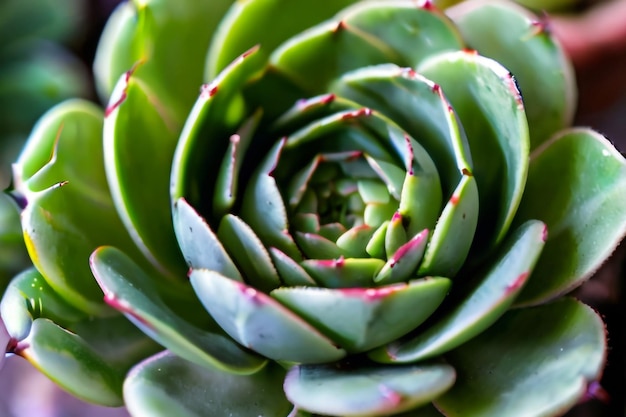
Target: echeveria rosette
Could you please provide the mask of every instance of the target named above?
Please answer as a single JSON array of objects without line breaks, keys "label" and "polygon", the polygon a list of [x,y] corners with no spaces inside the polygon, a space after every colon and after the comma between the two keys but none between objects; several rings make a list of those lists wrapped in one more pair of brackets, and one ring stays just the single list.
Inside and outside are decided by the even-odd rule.
[{"label": "echeveria rosette", "polygon": [[[559,46],[526,14],[503,3],[458,9],[447,17],[429,2],[281,1],[210,2],[152,0],[124,4],[114,13],[101,41],[96,66],[102,96],[110,97],[104,109],[76,100],[52,109],[39,123],[15,168],[13,197],[22,203],[23,232],[36,269],[16,277],[2,299],[2,316],[8,332],[8,351],[25,357],[75,395],[104,405],[126,404],[134,416],[268,415],[275,416],[473,415],[558,415],[574,405],[601,373],[606,347],[603,322],[590,308],[564,295],[589,277],[613,250],[626,231],[626,162],[605,138],[587,129],[571,129],[573,79]],[[485,36],[486,24],[509,21],[509,36]],[[508,52],[518,55],[504,67]],[[521,75],[519,88],[510,72]]]}]

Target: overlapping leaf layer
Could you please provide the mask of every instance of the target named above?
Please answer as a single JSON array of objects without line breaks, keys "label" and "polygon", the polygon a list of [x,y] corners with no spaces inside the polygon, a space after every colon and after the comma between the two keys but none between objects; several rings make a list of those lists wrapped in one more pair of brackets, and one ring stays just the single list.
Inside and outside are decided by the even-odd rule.
[{"label": "overlapping leaf layer", "polygon": [[[574,85],[567,62],[557,43],[533,24],[532,16],[506,3],[469,2],[443,13],[430,2],[392,1],[249,0],[236,3],[150,0],[125,3],[111,16],[95,61],[105,108],[74,100],[53,109],[40,121],[15,167],[13,197],[21,203],[24,238],[36,268],[15,278],[1,303],[8,352],[22,355],[74,395],[106,406],[125,403],[133,416],[266,416],[503,415],[555,415],[574,405],[601,372],[606,351],[603,322],[585,305],[562,296],[585,280],[607,258],[626,232],[626,162],[605,138],[588,129],[569,129]],[[495,23],[505,21],[515,30],[502,37],[485,34],[503,32]]]}]

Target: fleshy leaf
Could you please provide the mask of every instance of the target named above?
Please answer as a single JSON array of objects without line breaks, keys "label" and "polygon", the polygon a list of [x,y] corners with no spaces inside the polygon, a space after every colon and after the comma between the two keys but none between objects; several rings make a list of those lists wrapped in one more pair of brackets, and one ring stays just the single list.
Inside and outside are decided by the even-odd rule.
[{"label": "fleshy leaf", "polygon": [[[334,19],[314,27],[293,37],[283,44],[272,54],[270,62],[277,69],[310,93],[317,94],[324,92],[327,85],[335,79],[348,71],[377,64],[392,63],[402,66],[414,67],[424,58],[442,51],[462,48],[462,42],[454,27],[443,14],[434,9],[412,2],[366,3],[358,4],[344,11]],[[316,64],[324,61],[322,66]]]},{"label": "fleshy leaf", "polygon": [[526,190],[515,221],[521,223],[527,219],[536,218],[546,223],[549,233],[545,249],[528,284],[518,298],[517,304],[535,304],[553,298],[578,286],[592,275],[612,252],[626,233],[626,160],[603,136],[588,129],[579,128],[562,132],[532,153]]},{"label": "fleshy leaf", "polygon": [[486,332],[447,355],[448,362],[457,369],[458,377],[453,388],[436,401],[436,405],[448,416],[457,417],[469,415],[479,417],[546,415],[559,415],[575,405],[587,390],[588,386],[599,378],[605,359],[605,332],[603,322],[592,309],[572,299],[563,299],[556,302],[538,307],[510,311]]},{"label": "fleshy leaf", "polygon": [[30,269],[17,276],[10,284],[0,303],[0,312],[12,340],[15,344],[12,349],[27,342],[34,321],[41,318],[51,320],[57,325],[75,334],[76,338],[68,338],[69,341],[74,340],[78,347],[87,344],[94,354],[99,356],[101,361],[122,375],[127,370],[136,362],[157,351],[155,343],[121,315],[101,318],[90,316],[74,308],[53,291],[40,274],[35,269]]},{"label": "fleshy leaf", "polygon": [[398,248],[389,258],[383,267],[376,275],[374,279],[379,285],[405,281],[411,277],[417,275],[417,268],[422,259],[428,240],[429,233],[427,229],[416,235],[406,243]]},{"label": "fleshy leaf", "polygon": [[86,313],[76,309],[54,291],[36,269],[32,268],[21,273],[10,282],[2,297],[0,305],[0,315],[11,337],[18,341],[24,339],[29,334],[33,320],[40,317],[48,318],[59,324],[66,324],[87,318]]},{"label": "fleshy leaf", "polygon": [[[95,251],[91,258],[92,270],[104,292],[107,303],[124,313],[128,319],[148,335],[174,353],[203,367],[212,367],[242,374],[254,372],[264,365],[264,360],[251,353],[244,350],[230,339],[220,334],[198,328],[179,317],[166,305],[150,283],[150,279],[128,256],[113,247],[102,247]],[[197,312],[202,310],[200,305],[195,306],[188,304],[188,308]]]},{"label": "fleshy leaf", "polygon": [[230,212],[236,202],[239,185],[239,179],[242,168],[243,162],[246,152],[252,141],[256,129],[262,116],[262,112],[258,109],[253,115],[248,118],[230,138],[230,142],[222,160],[221,166],[216,181],[216,189],[214,193],[213,206],[213,214],[217,219]]},{"label": "fleshy leaf", "polygon": [[390,65],[380,65],[360,69],[344,75],[330,87],[330,91],[379,112],[392,120],[414,138],[419,138],[419,143],[423,146],[438,168],[444,197],[451,195],[458,183],[463,172],[471,172],[472,166],[468,143],[456,114],[439,86],[409,68],[402,68]]},{"label": "fleshy leaf", "polygon": [[273,291],[270,295],[338,342],[342,347],[352,352],[362,352],[396,339],[414,329],[433,313],[444,299],[450,286],[450,280],[443,278],[428,278],[407,283],[375,288],[359,288],[334,290],[323,288],[280,288]]},{"label": "fleshy leaf", "polygon": [[[478,218],[479,205],[476,181],[472,175],[463,175],[457,188],[444,208],[433,231],[422,262],[418,271],[418,275],[438,275],[454,277],[465,261],[469,253],[476,229]],[[450,239],[453,234],[454,238]]]},{"label": "fleshy leaf", "polygon": [[378,366],[358,365],[350,366],[349,364],[344,367],[340,365],[300,365],[292,367],[287,374],[284,386],[287,397],[297,408],[318,414],[342,416],[373,416],[393,414],[426,404],[439,396],[451,387],[455,380],[455,370],[447,364],[429,364],[406,366]]},{"label": "fleshy leaf", "polygon": [[274,170],[279,162],[284,142],[280,140],[270,151],[246,186],[241,213],[242,219],[247,222],[266,245],[276,247],[293,258],[298,259],[300,254],[290,234],[285,204],[273,174]]},{"label": "fleshy leaf", "polygon": [[336,259],[310,259],[304,260],[301,264],[306,271],[312,276],[314,280],[324,287],[333,288],[344,288],[367,287],[373,284],[374,278],[380,269],[384,266],[385,262],[379,259],[373,258],[346,258],[340,257]]},{"label": "fleshy leaf", "polygon": [[184,198],[181,198],[174,202],[173,216],[174,227],[180,248],[189,267],[194,268],[205,268],[215,270],[232,279],[243,281],[240,272],[228,254],[220,241],[209,225],[205,221]]},{"label": "fleshy leaf", "polygon": [[246,282],[255,287],[267,292],[281,285],[279,276],[267,250],[249,225],[234,215],[228,214],[222,218],[218,231],[217,236],[231,256],[240,268]]},{"label": "fleshy leaf", "polygon": [[154,167],[167,167],[171,165],[180,127],[173,121],[168,109],[145,83],[135,78],[134,73],[130,71],[121,77],[112,94],[105,115],[103,133],[103,144],[106,172],[109,186],[117,211],[134,241],[153,266],[165,277],[175,280],[185,273],[185,265],[176,241],[172,226],[169,199],[169,171],[165,169],[154,169]]},{"label": "fleshy leaf", "polygon": [[260,55],[258,46],[244,53],[208,84],[202,86],[200,95],[190,112],[180,136],[174,155],[171,173],[170,195],[173,202],[183,197],[205,217],[209,224],[213,224],[211,205],[215,188],[214,180],[219,174],[221,157],[227,149],[232,135],[247,115],[242,101],[241,90],[247,81],[262,69],[263,59]]},{"label": "fleshy leaf", "polygon": [[317,284],[301,265],[281,251],[272,247],[269,250],[270,255],[284,285],[289,286],[316,286]]},{"label": "fleshy leaf", "polygon": [[527,281],[544,246],[546,230],[545,225],[538,221],[529,221],[521,226],[508,240],[493,261],[492,267],[474,277],[475,281],[469,291],[463,289],[460,295],[454,293],[450,295],[456,304],[449,312],[440,317],[426,329],[418,331],[415,335],[393,343],[372,353],[370,358],[384,362],[411,362],[429,358],[455,348],[485,330],[507,311]]},{"label": "fleshy leaf", "polygon": [[476,179],[480,200],[480,211],[477,234],[475,245],[480,248],[478,253],[482,254],[498,244],[505,236],[522,196],[527,173],[529,145],[528,128],[521,96],[512,75],[495,61],[467,51],[460,51],[437,55],[420,65],[418,71],[440,85],[457,113],[465,130],[474,162],[472,173]]},{"label": "fleshy leaf", "polygon": [[26,206],[22,214],[22,225],[25,243],[32,261],[53,289],[75,307],[91,314],[105,315],[111,312],[102,301],[101,293],[90,272],[87,260],[92,251],[100,245],[111,244],[124,249],[138,259],[143,259],[126,231],[113,206],[105,176],[102,141],[102,111],[93,104],[85,101],[73,100],[58,105],[45,114],[35,128],[14,169],[15,183],[14,197]]},{"label": "fleshy leaf", "polygon": [[270,364],[254,374],[245,376],[235,375],[197,366],[165,351],[138,364],[129,374],[124,384],[124,398],[129,411],[134,417],[202,417],[210,415],[221,415],[233,417],[266,416],[286,417],[292,407],[286,399],[282,389],[284,370],[278,366]]},{"label": "fleshy leaf", "polygon": [[265,294],[241,283],[227,278],[214,271],[199,269],[194,269],[189,277],[198,296],[211,315],[229,335],[243,345],[271,359],[292,362],[313,363],[331,362],[342,358],[347,354],[305,321]]},{"label": "fleshy leaf", "polygon": [[24,347],[18,344],[15,353],[25,358],[47,376],[72,394],[86,401],[109,406],[119,406],[123,405],[122,396],[122,385],[124,373],[114,369],[88,345],[78,336],[63,329],[47,319],[39,318],[33,322],[29,336],[22,342]]},{"label": "fleshy leaf", "polygon": [[[94,70],[100,95],[106,101],[119,77],[138,63],[142,63],[136,75],[140,79],[167,105],[177,123],[182,123],[197,96],[198,86],[202,83],[205,57],[212,35],[220,20],[232,2],[231,0],[216,0],[209,3],[192,0],[180,0],[173,2],[158,0],[133,0],[121,4],[108,21],[98,46],[94,64]],[[244,49],[235,53],[243,53]]]},{"label": "fleshy leaf", "polygon": [[[496,60],[514,74],[515,78],[521,89],[529,123],[530,137],[530,148],[534,149],[559,130],[570,125],[573,120],[576,102],[576,88],[573,70],[561,47],[547,29],[547,23],[527,10],[511,2],[484,1],[480,2],[464,2],[446,12],[455,22],[470,47],[476,49],[479,54]],[[542,2],[541,10],[545,9],[547,2]]]},{"label": "fleshy leaf", "polygon": [[237,56],[255,45],[260,44],[265,54],[269,54],[285,40],[318,23],[330,18],[337,12],[357,0],[301,0],[296,3],[288,0],[249,0],[244,2],[236,2],[223,19],[217,31],[209,52],[207,67],[208,79],[213,78]]}]

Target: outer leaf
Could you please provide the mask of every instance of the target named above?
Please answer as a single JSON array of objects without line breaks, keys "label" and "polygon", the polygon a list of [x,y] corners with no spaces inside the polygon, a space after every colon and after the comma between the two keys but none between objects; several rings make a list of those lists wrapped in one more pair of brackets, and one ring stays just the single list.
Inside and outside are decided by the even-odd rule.
[{"label": "outer leaf", "polygon": [[[393,2],[362,2],[343,12],[336,18],[314,27],[291,38],[277,49],[271,56],[271,65],[276,68],[308,92],[315,94],[324,93],[328,84],[348,71],[377,64],[392,63],[402,66],[415,67],[424,58],[446,50],[462,49],[463,44],[454,27],[439,11],[426,5],[408,1],[395,1]],[[321,61],[325,65],[318,65]]]},{"label": "outer leaf", "polygon": [[197,95],[198,87],[202,82],[205,56],[214,30],[223,15],[233,1],[223,0],[207,2],[192,0],[180,0],[173,2],[165,0],[133,0],[120,5],[107,24],[98,46],[94,66],[94,70],[101,96],[106,101],[119,77],[139,62],[144,63],[136,74],[172,112],[174,120],[178,123],[183,122]]},{"label": "outer leaf", "polygon": [[[165,305],[151,284],[148,276],[125,254],[112,247],[103,247],[94,252],[91,259],[92,270],[104,292],[106,301],[125,314],[127,318],[148,335],[174,353],[201,366],[212,367],[242,374],[254,372],[264,365],[263,360],[238,346],[230,339],[219,334],[199,329],[178,316]],[[187,305],[190,310],[197,312],[202,310],[200,306]]]},{"label": "outer leaf", "polygon": [[515,221],[519,223],[531,218],[538,218],[547,224],[549,233],[545,249],[530,281],[518,299],[518,304],[534,304],[553,298],[578,286],[594,273],[626,234],[626,159],[602,136],[588,129],[574,129],[563,132],[532,153],[526,190]]},{"label": "outer leaf", "polygon": [[209,52],[207,67],[207,78],[212,79],[233,60],[240,54],[256,45],[260,45],[266,57],[285,40],[316,24],[329,18],[348,5],[352,4],[356,0],[301,0],[297,2],[281,0],[247,0],[236,2],[223,19],[217,30]]},{"label": "outer leaf", "polygon": [[249,376],[239,376],[199,367],[165,351],[146,360],[135,367],[128,376],[124,384],[124,395],[126,404],[133,417],[202,417],[206,416],[255,417],[260,416],[285,417],[289,412],[291,406],[284,396],[282,389],[283,370],[275,365],[270,365]]},{"label": "outer leaf", "polygon": [[453,385],[455,378],[455,371],[451,366],[444,364],[431,364],[427,365],[401,366],[341,366],[330,365],[312,366],[294,366],[290,370],[285,381],[285,392],[290,401],[300,409],[323,415],[350,416],[373,416],[393,414],[426,404],[443,393]]},{"label": "outer leaf", "polygon": [[[459,27],[464,38],[470,47],[477,49],[480,54],[495,59],[513,73],[520,86],[529,121],[531,149],[534,149],[559,130],[570,125],[574,116],[576,100],[576,89],[573,71],[562,49],[546,29],[548,24],[512,2],[488,1],[468,1],[446,11]],[[546,2],[542,2],[541,10],[545,10]]]},{"label": "outer leaf", "polygon": [[103,164],[101,136],[102,124],[102,113],[94,104],[76,100],[64,103],[52,109],[43,117],[35,128],[15,167],[15,190],[12,195],[25,206],[22,216],[24,238],[32,261],[55,291],[79,309],[97,315],[107,314],[111,312],[102,302],[101,293],[93,279],[87,261],[91,252],[101,244],[113,244],[129,252],[137,259],[142,259],[128,235],[113,206],[106,181]]},{"label": "outer leaf", "polygon": [[497,416],[560,415],[574,405],[586,391],[588,384],[598,379],[604,363],[606,345],[604,326],[601,320],[592,309],[572,299],[563,299],[551,304],[538,307],[511,311],[489,330],[453,352],[447,358],[458,373],[458,379],[453,388],[435,403],[448,416],[452,417],[469,415],[478,417]]},{"label": "outer leaf", "polygon": [[176,279],[184,274],[184,262],[174,236],[169,200],[169,170],[154,168],[171,166],[179,129],[177,125],[172,123],[171,114],[146,83],[139,81],[130,71],[121,77],[112,94],[105,116],[103,142],[106,174],[116,208],[136,244],[154,267],[164,276],[171,279]]},{"label": "outer leaf", "polygon": [[59,324],[66,324],[85,319],[87,315],[73,307],[52,289],[41,274],[33,268],[23,272],[14,278],[6,289],[0,304],[0,315],[11,337],[18,341],[23,340],[29,334],[33,320],[40,317],[48,318]]},{"label": "outer leaf", "polygon": [[113,317],[95,319],[89,318],[72,323],[67,326],[67,330],[77,335],[89,345],[108,365],[124,374],[139,361],[161,350],[163,346],[159,345],[138,328],[124,316],[120,314]]},{"label": "outer leaf", "polygon": [[113,369],[78,336],[59,327],[51,321],[42,318],[34,320],[29,337],[23,341],[23,349],[19,344],[15,352],[25,358],[55,382],[83,400],[109,406],[119,406],[123,404],[121,392],[124,373]]}]

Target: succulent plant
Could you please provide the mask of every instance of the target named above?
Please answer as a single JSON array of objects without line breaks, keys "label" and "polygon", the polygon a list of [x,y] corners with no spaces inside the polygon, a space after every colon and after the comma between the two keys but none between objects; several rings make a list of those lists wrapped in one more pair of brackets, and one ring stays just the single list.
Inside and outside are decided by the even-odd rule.
[{"label": "succulent plant", "polygon": [[249,0],[245,1],[139,0],[121,5],[111,17],[100,43],[94,66],[105,108],[76,99],[53,108],[39,121],[15,166],[12,197],[20,207],[24,239],[35,267],[14,278],[0,304],[7,353],[21,355],[75,396],[103,405],[126,405],[133,416],[378,416],[402,413],[407,416],[541,416],[562,414],[597,385],[607,351],[603,322],[593,310],[567,295],[602,264],[626,233],[626,161],[604,137],[586,128],[570,128],[575,100],[573,77],[560,46],[531,14],[509,3],[467,2],[443,13],[428,1]]}]

